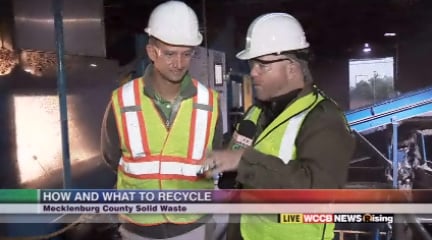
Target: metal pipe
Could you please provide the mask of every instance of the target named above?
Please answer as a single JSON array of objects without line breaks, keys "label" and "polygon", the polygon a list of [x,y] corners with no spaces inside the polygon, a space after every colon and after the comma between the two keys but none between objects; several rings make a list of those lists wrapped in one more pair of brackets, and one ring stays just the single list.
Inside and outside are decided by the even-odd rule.
[{"label": "metal pipe", "polygon": [[394,68],[394,75],[395,73],[393,84],[394,84],[393,87],[394,90],[394,85],[399,82],[399,37],[400,36],[396,35],[395,46],[395,51]]},{"label": "metal pipe", "polygon": [[371,150],[372,150],[373,154],[375,154],[374,157],[378,157],[379,159],[383,160],[388,163],[389,167],[390,166],[392,165],[392,161],[391,161],[383,154],[382,154],[380,150],[379,150],[370,142],[361,134],[355,130],[353,130],[354,135],[360,140],[360,143],[364,144],[364,146]]},{"label": "metal pipe", "polygon": [[417,134],[420,134],[421,140],[422,150],[422,154],[423,160],[426,164],[427,158],[426,149],[425,138],[424,134],[420,132]]},{"label": "metal pipe", "polygon": [[[202,0],[202,10],[203,26],[204,44],[205,49],[206,53],[206,61],[207,71],[209,68],[209,55],[208,40],[207,27],[207,23],[206,4],[206,0]],[[206,80],[207,82],[207,86],[212,86],[210,76],[210,74],[207,74],[207,78]]]},{"label": "metal pipe", "polygon": [[380,235],[380,231],[379,227],[376,227],[374,233],[374,240],[380,240],[381,239]]},{"label": "metal pipe", "polygon": [[406,216],[408,224],[416,234],[417,233],[419,237],[420,235],[420,239],[417,240],[432,240],[432,238],[430,234],[425,228],[423,225],[415,215],[410,214]]},{"label": "metal pipe", "polygon": [[206,6],[206,0],[202,0],[202,10],[203,24],[203,28],[204,42],[204,46],[207,50],[208,49],[208,45],[207,32],[207,23]]},{"label": "metal pipe", "polygon": [[393,168],[392,166],[393,172],[393,188],[398,188],[398,143],[398,123],[394,120],[396,119],[392,119],[391,121],[393,133],[392,136],[392,152]]},{"label": "metal pipe", "polygon": [[138,60],[135,65],[135,76],[132,77],[134,78],[141,77],[144,73],[145,64],[146,65],[147,65],[144,54],[145,50],[146,40],[146,36],[143,34],[136,34],[135,37],[135,45],[136,59]]},{"label": "metal pipe", "polygon": [[369,157],[361,157],[363,158],[358,158],[350,161],[350,164],[357,164],[355,163],[366,161],[372,159]]},{"label": "metal pipe", "polygon": [[63,168],[63,188],[71,188],[71,168],[70,157],[69,140],[68,127],[67,104],[67,86],[65,70],[64,61],[64,50],[63,27],[63,0],[52,0],[53,6],[54,18],[55,36],[56,44],[57,52],[56,50],[57,64],[57,84],[59,100],[60,110],[61,136],[62,146]]}]

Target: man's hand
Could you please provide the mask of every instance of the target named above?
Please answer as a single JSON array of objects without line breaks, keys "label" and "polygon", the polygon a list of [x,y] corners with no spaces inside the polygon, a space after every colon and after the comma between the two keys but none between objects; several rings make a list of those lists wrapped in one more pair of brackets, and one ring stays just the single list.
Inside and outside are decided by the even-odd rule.
[{"label": "man's hand", "polygon": [[218,150],[210,152],[207,155],[203,165],[205,169],[210,169],[205,174],[208,178],[216,174],[227,171],[232,171],[236,170],[239,164],[242,155],[245,149],[241,149],[239,150]]}]

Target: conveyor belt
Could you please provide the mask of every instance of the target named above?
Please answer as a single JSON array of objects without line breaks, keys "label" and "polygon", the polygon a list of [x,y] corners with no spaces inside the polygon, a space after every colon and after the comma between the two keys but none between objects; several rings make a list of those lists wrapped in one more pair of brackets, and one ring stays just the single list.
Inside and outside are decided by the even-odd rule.
[{"label": "conveyor belt", "polygon": [[429,112],[432,112],[432,88],[424,89],[407,93],[392,99],[363,108],[353,110],[346,112],[346,115],[348,122],[352,129],[358,132],[372,131],[391,123],[422,115]]}]

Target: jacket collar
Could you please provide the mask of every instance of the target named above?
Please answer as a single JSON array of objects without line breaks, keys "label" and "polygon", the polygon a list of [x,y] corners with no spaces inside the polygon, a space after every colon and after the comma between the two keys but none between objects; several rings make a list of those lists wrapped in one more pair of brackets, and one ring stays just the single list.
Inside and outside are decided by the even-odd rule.
[{"label": "jacket collar", "polygon": [[274,119],[284,111],[291,103],[300,98],[314,91],[315,88],[311,85],[307,85],[302,89],[296,89],[290,92],[280,96],[271,99],[267,101],[260,101],[258,100],[256,105],[262,109],[264,115],[263,122],[264,127],[271,123]]},{"label": "jacket collar", "polygon": [[[153,80],[152,76],[153,76],[154,67],[153,64],[149,64],[146,68],[144,74],[143,73],[144,85],[144,94],[153,99],[156,99],[156,92],[152,84]],[[187,99],[192,97],[196,95],[197,91],[197,89],[193,83],[192,80],[191,76],[187,72],[182,81],[180,89],[180,95],[181,99]]]}]

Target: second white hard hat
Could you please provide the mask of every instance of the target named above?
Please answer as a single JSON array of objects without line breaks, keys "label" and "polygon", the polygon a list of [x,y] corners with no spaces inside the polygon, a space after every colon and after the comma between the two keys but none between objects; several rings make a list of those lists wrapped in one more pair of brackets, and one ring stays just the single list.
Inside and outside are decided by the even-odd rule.
[{"label": "second white hard hat", "polygon": [[157,6],[152,12],[149,19],[148,25],[145,31],[149,35],[169,44],[175,45],[196,46],[200,45],[203,39],[202,35],[199,31],[199,26],[197,17],[194,11],[189,6],[182,2],[178,1],[168,1]]},{"label": "second white hard hat", "polygon": [[256,18],[251,24],[248,29],[246,40],[246,45],[245,49],[237,54],[236,57],[243,60],[250,59],[269,54],[278,53],[287,51],[304,49],[309,47],[309,44],[306,39],[304,31],[297,19],[290,15],[285,13],[269,13]]}]

